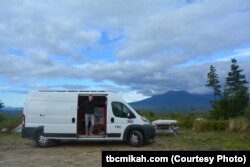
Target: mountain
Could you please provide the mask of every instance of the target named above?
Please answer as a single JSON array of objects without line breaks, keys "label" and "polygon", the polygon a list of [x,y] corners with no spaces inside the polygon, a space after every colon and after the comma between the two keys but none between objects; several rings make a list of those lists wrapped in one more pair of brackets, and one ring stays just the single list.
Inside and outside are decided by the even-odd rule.
[{"label": "mountain", "polygon": [[13,115],[21,115],[23,111],[23,107],[5,107],[1,109],[0,112],[1,113]]},{"label": "mountain", "polygon": [[146,99],[139,101],[130,103],[131,106],[138,110],[148,110],[156,112],[203,112],[208,111],[211,107],[210,103],[209,101],[213,99],[213,95],[209,94],[201,95],[195,94],[191,94],[187,92],[183,91],[168,91],[167,93],[160,95],[156,95]]}]

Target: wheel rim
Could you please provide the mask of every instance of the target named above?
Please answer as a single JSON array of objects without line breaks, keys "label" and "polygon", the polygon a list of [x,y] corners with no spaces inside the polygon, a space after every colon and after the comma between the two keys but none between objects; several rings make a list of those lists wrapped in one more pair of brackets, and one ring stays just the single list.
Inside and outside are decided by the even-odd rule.
[{"label": "wheel rim", "polygon": [[38,142],[42,145],[46,145],[48,143],[48,139],[45,137],[41,135],[40,134]]},{"label": "wheel rim", "polygon": [[131,135],[131,139],[130,139],[133,144],[137,144],[139,141],[139,137],[137,135],[133,134]]}]

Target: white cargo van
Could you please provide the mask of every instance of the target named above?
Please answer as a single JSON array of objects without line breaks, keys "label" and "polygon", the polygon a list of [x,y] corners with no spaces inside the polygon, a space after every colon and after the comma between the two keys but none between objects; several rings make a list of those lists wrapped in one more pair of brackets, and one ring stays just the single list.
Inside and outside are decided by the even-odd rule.
[{"label": "white cargo van", "polygon": [[[112,92],[98,91],[38,91],[34,92],[30,92],[27,96],[23,112],[23,120],[22,137],[35,140],[37,147],[48,147],[54,145],[56,141],[65,140],[86,140],[95,141],[114,140],[127,141],[130,145],[138,147],[142,145],[146,140],[154,138],[155,132],[154,128],[147,119],[141,116],[119,96]],[[85,128],[85,111],[80,106],[87,101],[90,94],[98,104],[95,108],[95,121],[93,131],[93,135],[86,135]]]}]

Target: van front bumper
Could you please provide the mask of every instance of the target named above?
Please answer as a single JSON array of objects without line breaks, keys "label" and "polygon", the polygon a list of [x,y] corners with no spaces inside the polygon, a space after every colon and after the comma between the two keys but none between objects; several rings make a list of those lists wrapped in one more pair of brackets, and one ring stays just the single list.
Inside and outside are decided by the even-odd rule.
[{"label": "van front bumper", "polygon": [[151,124],[149,125],[145,125],[143,126],[144,132],[144,134],[145,140],[152,139],[155,137],[155,129]]}]

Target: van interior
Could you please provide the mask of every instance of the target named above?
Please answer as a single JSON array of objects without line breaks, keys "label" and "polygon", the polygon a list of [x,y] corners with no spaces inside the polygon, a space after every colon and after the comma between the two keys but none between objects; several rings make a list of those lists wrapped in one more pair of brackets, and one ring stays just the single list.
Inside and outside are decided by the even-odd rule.
[{"label": "van interior", "polygon": [[[93,133],[95,137],[102,137],[106,136],[106,118],[107,112],[106,99],[107,99],[106,95],[91,95],[93,96],[93,100],[95,103],[94,114],[95,118],[93,130]],[[90,128],[91,122],[90,120],[85,120],[85,114],[84,103],[85,105],[88,101],[88,95],[79,95],[78,98],[78,102],[77,121],[77,136],[80,137],[87,137],[87,135],[85,131],[85,121],[88,121],[88,129]]]}]

